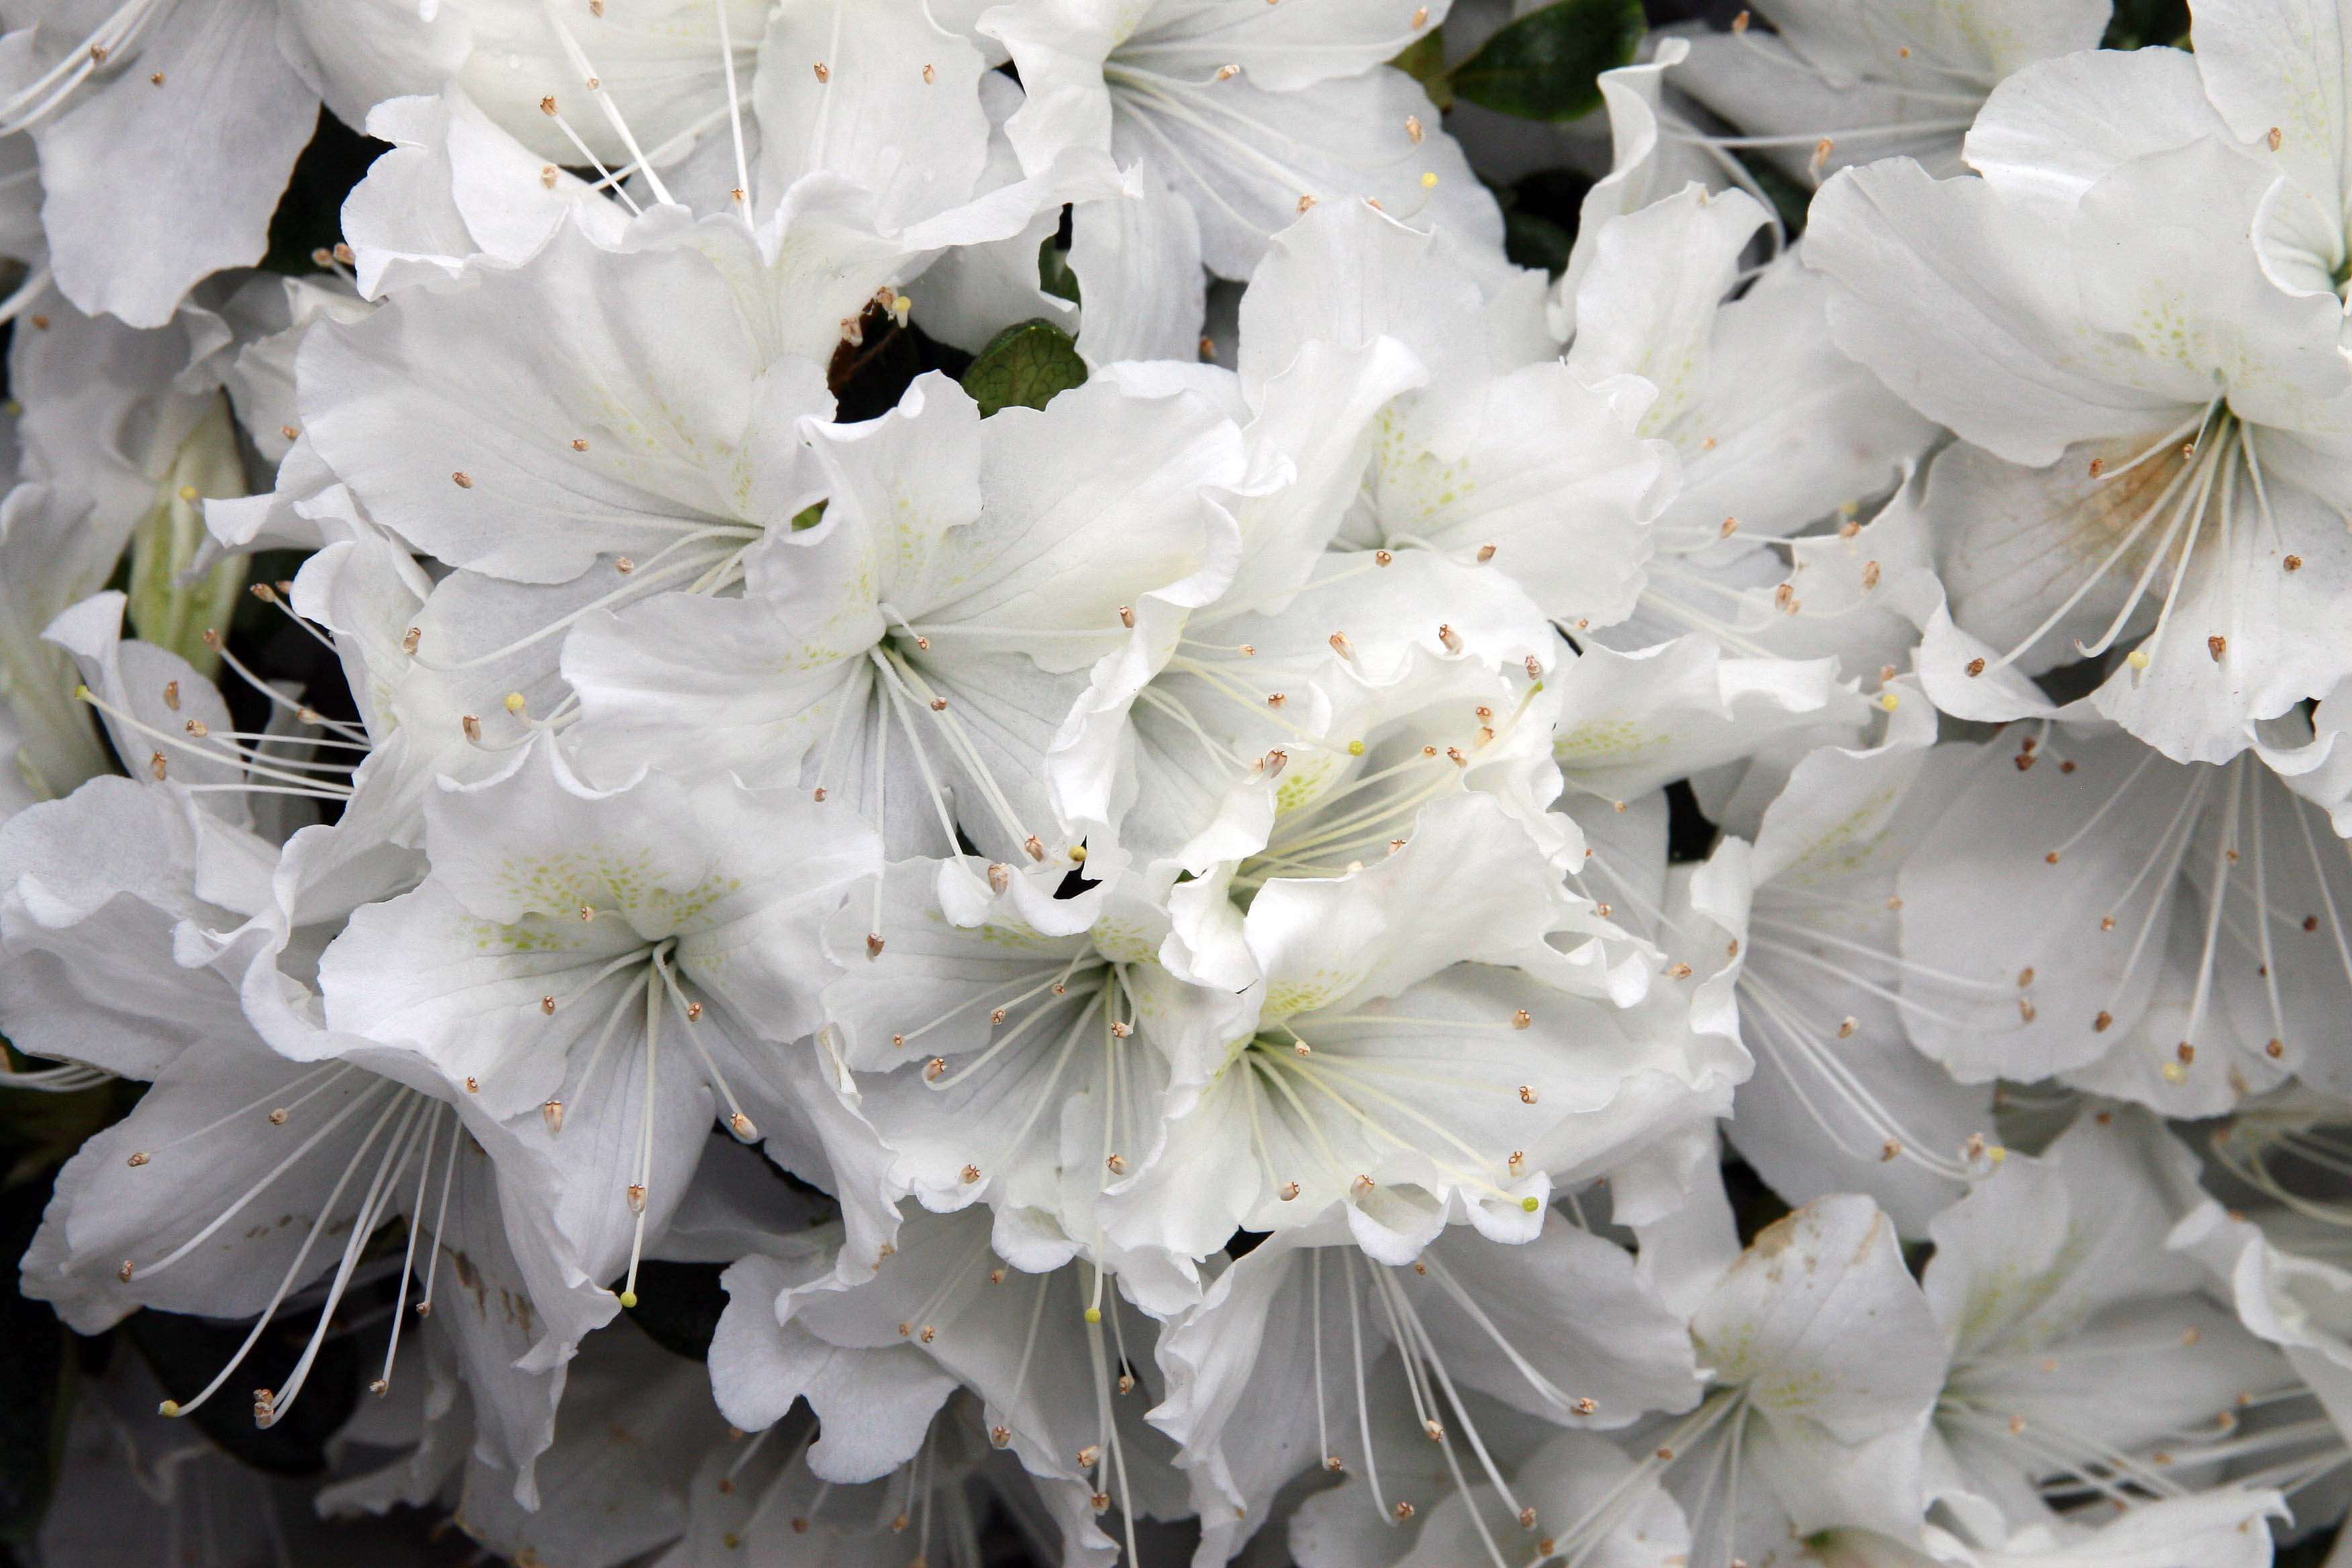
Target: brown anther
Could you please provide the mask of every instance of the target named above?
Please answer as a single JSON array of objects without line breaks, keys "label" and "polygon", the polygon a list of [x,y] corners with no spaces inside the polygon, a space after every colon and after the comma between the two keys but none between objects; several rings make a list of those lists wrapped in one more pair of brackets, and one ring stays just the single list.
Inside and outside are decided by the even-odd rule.
[{"label": "brown anther", "polygon": [[2283,1040],[2273,1037],[2268,1040],[2264,1047],[2265,1053],[2274,1059],[2283,1058],[2285,1049]]},{"label": "brown anther", "polygon": [[1118,614],[1123,627],[1131,629],[1135,624],[1135,616],[1132,607],[1128,605],[1120,605]]},{"label": "brown anther", "polygon": [[[1597,1400],[1590,1397],[1580,1397],[1573,1401],[1571,1407],[1575,1414],[1585,1416],[1590,1416],[1597,1414],[1599,1407]],[[1524,1519],[1522,1522],[1530,1522]]]},{"label": "brown anther", "polygon": [[2193,1063],[2196,1057],[2196,1050],[2193,1045],[2187,1041],[2182,1041],[2176,1047],[2176,1055],[2180,1062],[2185,1065]]},{"label": "brown anther", "polygon": [[560,171],[556,164],[549,163],[542,166],[540,174],[541,183],[544,188],[551,190],[555,188],[560,177]]},{"label": "brown anther", "polygon": [[289,1119],[289,1110],[285,1108],[276,1108],[268,1112],[267,1119],[273,1126],[284,1126]]},{"label": "brown anther", "polygon": [[2318,928],[2319,922],[2317,915],[2311,915],[2305,917],[2302,923],[2302,929],[2305,933],[2315,932]]},{"label": "brown anther", "polygon": [[1677,980],[1689,978],[1695,972],[1689,963],[1678,962],[1667,970],[1669,977]]},{"label": "brown anther", "polygon": [[1463,651],[1463,642],[1459,635],[1450,625],[1441,624],[1438,629],[1437,635],[1440,641],[1449,653],[1458,654]]},{"label": "brown anther", "polygon": [[152,777],[159,782],[165,780],[168,767],[166,757],[160,752],[151,753],[149,767]]},{"label": "brown anther", "polygon": [[1851,1038],[1858,1027],[1858,1019],[1852,1016],[1848,1016],[1840,1022],[1836,1031],[1837,1037],[1841,1039]]},{"label": "brown anther", "polygon": [[2061,859],[2061,852],[2054,849],[2046,853],[2044,857],[2045,863],[2053,866],[2059,864]]},{"label": "brown anther", "polygon": [[543,1121],[551,1135],[560,1133],[564,1122],[565,1109],[562,1100],[550,1099],[541,1107]]},{"label": "brown anther", "polygon": [[479,1083],[478,1078],[469,1075],[464,1080],[464,1086],[467,1093],[477,1095],[479,1091]]},{"label": "brown anther", "polygon": [[2104,932],[2112,932],[2116,928],[2116,918],[2110,915],[2102,917],[2100,923],[2100,930]]},{"label": "brown anther", "polygon": [[1401,1500],[1394,1505],[1393,1513],[1400,1521],[1409,1521],[1414,1517],[1416,1510],[1412,1503]]},{"label": "brown anther", "polygon": [[949,708],[949,701],[944,696],[932,699],[929,706],[935,712],[943,712]]},{"label": "brown anther", "polygon": [[1286,693],[1279,691],[1267,693],[1265,700],[1268,706],[1278,710],[1285,706],[1287,700]]},{"label": "brown anther", "polygon": [[2060,761],[2060,772],[2063,774],[2071,774],[2077,770],[2077,763],[2071,759]]},{"label": "brown anther", "polygon": [[1411,20],[1411,26],[1416,31],[1424,26],[1428,19],[1428,9],[1425,5],[1416,9]]},{"label": "brown anther", "polygon": [[1467,757],[1457,747],[1448,746],[1446,750],[1446,756],[1458,766],[1466,767],[1467,763]]},{"label": "brown anther", "polygon": [[821,84],[829,83],[832,74],[829,66],[823,62],[816,62],[813,68],[816,80]]},{"label": "brown anther", "polygon": [[1377,566],[1385,567],[1391,564],[1393,560],[1392,552],[1384,548],[1374,551],[1374,559]]},{"label": "brown anther", "polygon": [[1660,1447],[1654,1450],[1654,1457],[1662,1461],[1671,1462],[1675,1457],[1675,1450],[1668,1447]]},{"label": "brown anther", "polygon": [[1525,1163],[1526,1154],[1523,1150],[1514,1150],[1508,1157],[1507,1164],[1515,1172]]},{"label": "brown anther", "polygon": [[1009,889],[1012,879],[1012,871],[1010,867],[1003,863],[991,863],[987,868],[986,876],[992,891],[1001,895]]},{"label": "brown anther", "polygon": [[2034,1022],[2037,1016],[2036,1008],[2031,998],[2021,996],[2018,1000],[2018,1007],[2021,1022],[2028,1024]]},{"label": "brown anther", "polygon": [[1106,1166],[1114,1175],[1124,1174],[1128,1167],[1123,1156],[1113,1152],[1106,1160]]},{"label": "brown anther", "polygon": [[452,480],[458,488],[467,489],[474,488],[474,481],[467,472],[459,470],[452,473]]},{"label": "brown anther", "polygon": [[922,1071],[926,1081],[936,1081],[946,1073],[948,1064],[943,1058],[934,1057],[927,1061]]},{"label": "brown anther", "polygon": [[866,940],[866,946],[869,961],[878,960],[887,945],[884,937],[878,933],[868,933]]},{"label": "brown anther", "polygon": [[[1310,210],[1317,205],[1317,198],[1310,195],[1302,195],[1298,199],[1297,205],[1297,212],[1302,215]],[[1221,68],[1217,79],[1228,79],[1228,69],[1233,74],[1238,74],[1237,68]]]},{"label": "brown anther", "polygon": [[175,679],[167,682],[163,689],[163,699],[168,710],[177,711],[180,707],[179,683]]},{"label": "brown anther", "polygon": [[200,739],[208,736],[209,729],[202,721],[192,718],[186,721],[184,728],[189,735]]},{"label": "brown anther", "polygon": [[1340,658],[1351,659],[1354,658],[1354,651],[1350,641],[1344,632],[1333,632],[1328,638],[1328,644]]},{"label": "brown anther", "polygon": [[1114,1021],[1108,1026],[1109,1033],[1115,1037],[1123,1039],[1130,1037],[1133,1031],[1131,1024],[1124,1021]]},{"label": "brown anther", "polygon": [[2205,640],[2210,656],[2217,663],[2222,661],[2227,650],[2227,638],[2221,635],[2211,635]]},{"label": "brown anther", "polygon": [[968,1184],[979,1182],[982,1173],[980,1167],[975,1164],[966,1163],[960,1173],[961,1180]]},{"label": "brown anther", "polygon": [[1042,862],[1045,856],[1045,848],[1041,839],[1033,834],[1024,840],[1024,848],[1033,860]]},{"label": "brown anther", "polygon": [[1445,1430],[1442,1424],[1433,1419],[1425,1419],[1423,1424],[1424,1432],[1431,1441],[1442,1443],[1445,1436]]},{"label": "brown anther", "polygon": [[401,646],[404,654],[413,655],[416,652],[421,637],[421,627],[412,626],[406,629],[403,637]]},{"label": "brown anther", "polygon": [[922,79],[927,85],[934,84],[936,80],[936,72],[933,65],[927,63],[922,68]]},{"label": "brown anther", "polygon": [[1300,1186],[1295,1180],[1285,1184],[1278,1191],[1278,1197],[1285,1202],[1294,1201],[1299,1195]]},{"label": "brown anther", "polygon": [[2299,571],[2304,563],[2302,557],[2296,554],[2289,554],[2284,558],[2283,563],[2284,570],[2290,573]]},{"label": "brown anther", "polygon": [[481,729],[479,717],[470,714],[461,716],[461,730],[466,739],[470,742],[478,743],[481,739]]},{"label": "brown anther", "polygon": [[2095,1033],[2103,1033],[2111,1027],[2114,1022],[2112,1012],[2103,1009],[2095,1015],[2093,1026]]},{"label": "brown anther", "polygon": [[1882,573],[1881,564],[1876,559],[1866,562],[1861,574],[1861,584],[1864,590],[1874,589],[1880,583]]},{"label": "brown anther", "polygon": [[145,1152],[135,1152],[127,1158],[126,1164],[131,1168],[136,1169],[143,1166],[150,1162],[150,1155]]},{"label": "brown anther", "polygon": [[1529,1010],[1522,1008],[1515,1011],[1512,1020],[1512,1026],[1516,1029],[1523,1030],[1531,1026],[1532,1017]]},{"label": "brown anther", "polygon": [[2104,458],[2095,457],[2088,462],[2088,476],[2095,480],[2101,476],[2105,468]]},{"label": "brown anther", "polygon": [[1536,655],[1529,654],[1524,658],[1524,666],[1529,679],[1540,679],[1543,672]]},{"label": "brown anther", "polygon": [[992,1285],[1002,1285],[1007,1277],[1007,1271],[1003,1267],[1000,1266],[992,1268],[988,1276],[989,1283]]},{"label": "brown anther", "polygon": [[1533,1085],[1522,1084],[1517,1089],[1517,1097],[1523,1104],[1531,1105],[1537,1103],[1539,1097],[1538,1091]]},{"label": "brown anther", "polygon": [[994,1447],[1001,1449],[1009,1447],[1013,1435],[1009,1427],[1001,1425],[991,1426],[989,1433],[990,1441]]},{"label": "brown anther", "polygon": [[2270,150],[2275,153],[2280,150],[2283,141],[2283,134],[2280,127],[2274,126],[2267,130],[2266,140]]},{"label": "brown anther", "polygon": [[1902,1153],[1903,1146],[1900,1141],[1889,1138],[1883,1145],[1880,1157],[1882,1163],[1891,1163]]},{"label": "brown anther", "polygon": [[1325,1468],[1331,1474],[1345,1474],[1345,1465],[1343,1459],[1339,1455],[1329,1455],[1325,1461]]}]

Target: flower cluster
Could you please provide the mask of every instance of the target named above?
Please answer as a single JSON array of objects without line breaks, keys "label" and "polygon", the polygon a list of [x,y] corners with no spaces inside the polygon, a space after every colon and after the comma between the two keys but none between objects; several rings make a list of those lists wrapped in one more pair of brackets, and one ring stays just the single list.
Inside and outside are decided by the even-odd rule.
[{"label": "flower cluster", "polygon": [[[105,1479],[163,1454],[224,1564],[333,1518],[428,1509],[519,1564],[982,1564],[1017,1536],[1044,1562],[1449,1568],[2251,1567],[2333,1528],[2352,1493],[2352,6],[2209,0],[2188,35],[2126,50],[2107,0],[1764,0],[1727,27],[1645,26],[1618,0],[8,0],[0,68],[12,394],[0,537],[0,1017],[11,1084],[94,1112],[22,1259],[22,1290],[80,1333],[133,1340],[84,1391],[46,1560],[121,1563],[145,1524]],[[380,141],[315,268],[259,270],[298,156]],[[310,1420],[332,1464],[286,1500],[186,1437]]]}]

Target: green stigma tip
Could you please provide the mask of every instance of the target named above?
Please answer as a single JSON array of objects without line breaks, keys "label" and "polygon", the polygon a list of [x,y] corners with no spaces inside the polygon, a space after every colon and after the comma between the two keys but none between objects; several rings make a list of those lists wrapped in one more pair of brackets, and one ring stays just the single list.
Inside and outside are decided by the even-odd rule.
[{"label": "green stigma tip", "polygon": [[1365,754],[1367,749],[1364,742],[1360,740],[1353,740],[1349,742],[1347,748],[1349,754],[1353,757],[1360,757]]},{"label": "green stigma tip", "polygon": [[1089,1306],[1085,1311],[1085,1321],[1089,1324],[1098,1324],[1102,1320],[1101,1310],[1097,1308]]},{"label": "green stigma tip", "polygon": [[165,1417],[177,1417],[181,1413],[181,1406],[176,1400],[166,1398],[161,1402],[158,1407],[159,1415]]},{"label": "green stigma tip", "polygon": [[1523,1211],[1531,1214],[1538,1212],[1541,1205],[1539,1200],[1532,1195],[1522,1198],[1521,1205]]},{"label": "green stigma tip", "polygon": [[620,1305],[625,1309],[634,1309],[638,1303],[638,1298],[635,1290],[625,1289],[619,1293],[618,1299]]}]

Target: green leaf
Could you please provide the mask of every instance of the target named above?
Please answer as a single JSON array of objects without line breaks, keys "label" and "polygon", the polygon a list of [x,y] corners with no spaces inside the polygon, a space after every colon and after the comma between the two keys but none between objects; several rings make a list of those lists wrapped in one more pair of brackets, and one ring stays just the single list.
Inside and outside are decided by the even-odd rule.
[{"label": "green leaf", "polygon": [[1072,338],[1050,321],[1037,318],[1003,330],[987,344],[962,376],[962,384],[978,403],[983,418],[1013,405],[1042,410],[1056,394],[1083,384],[1087,378],[1087,367],[1076,351]]},{"label": "green leaf", "polygon": [[1515,117],[1557,121],[1578,119],[1602,105],[1596,79],[1601,72],[1632,63],[1647,28],[1640,0],[1558,0],[1500,28],[1451,73],[1452,90],[1462,100]]},{"label": "green leaf", "polygon": [[1080,302],[1079,280],[1068,262],[1068,252],[1059,245],[1056,238],[1050,236],[1040,244],[1039,257],[1040,286],[1044,292],[1076,304]]}]

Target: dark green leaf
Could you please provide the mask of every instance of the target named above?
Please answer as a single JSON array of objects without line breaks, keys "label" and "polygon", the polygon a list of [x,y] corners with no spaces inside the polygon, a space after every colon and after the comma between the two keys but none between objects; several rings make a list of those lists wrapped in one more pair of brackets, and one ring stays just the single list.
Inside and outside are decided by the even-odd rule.
[{"label": "dark green leaf", "polygon": [[1601,106],[1597,79],[1601,72],[1631,63],[1644,36],[1646,24],[1640,0],[1559,0],[1501,27],[1451,73],[1452,90],[1462,100],[1520,118],[1556,121],[1577,119]]},{"label": "dark green leaf", "polygon": [[72,1370],[66,1332],[47,1303],[26,1300],[17,1289],[18,1260],[37,1228],[48,1195],[48,1183],[45,1180],[15,1186],[0,1196],[0,1254],[5,1254],[5,1280],[0,1284],[0,1542],[21,1543],[31,1541],[49,1500],[69,1406]]},{"label": "dark green leaf", "polygon": [[1506,213],[1506,251],[1507,258],[1517,266],[1532,268],[1539,268],[1556,277],[1564,272],[1573,240],[1571,231],[1546,217],[1528,212],[1514,210]]},{"label": "dark green leaf", "polygon": [[316,253],[331,249],[341,240],[341,206],[350,191],[363,176],[375,157],[391,150],[389,145],[352,131],[322,108],[314,135],[297,161],[269,226],[268,250],[261,265],[270,270],[297,276],[322,269]]},{"label": "dark green leaf", "polygon": [[1069,335],[1047,321],[1039,318],[1006,328],[988,343],[963,375],[962,384],[987,417],[1012,405],[1041,409],[1058,393],[1084,384],[1087,372]]},{"label": "dark green leaf", "polygon": [[829,498],[817,500],[793,515],[789,524],[791,531],[800,531],[815,527],[824,515],[829,504]]},{"label": "dark green leaf", "polygon": [[697,1361],[706,1360],[719,1318],[729,1300],[719,1281],[723,1270],[720,1265],[649,1260],[639,1265],[636,1286],[637,1304],[625,1309],[628,1316],[655,1342],[672,1352]]},{"label": "dark green leaf", "polygon": [[2103,42],[2104,47],[2125,50],[2187,42],[2190,28],[2189,0],[2117,0]]},{"label": "dark green leaf", "polygon": [[[359,1345],[349,1332],[329,1334],[295,1402],[278,1421],[266,1428],[255,1425],[251,1391],[283,1386],[316,1324],[315,1314],[280,1314],[270,1322],[229,1383],[185,1418],[238,1462],[270,1473],[298,1478],[320,1475],[326,1469],[325,1445],[356,1408],[361,1382]],[[249,1325],[150,1310],[127,1319],[124,1327],[170,1398],[190,1401],[236,1353],[249,1331]]]}]

